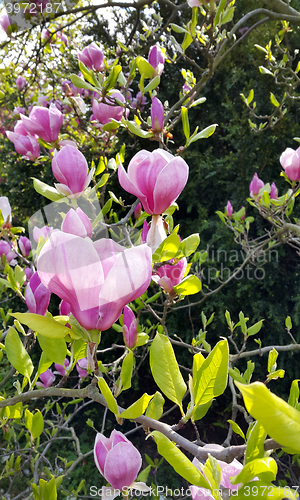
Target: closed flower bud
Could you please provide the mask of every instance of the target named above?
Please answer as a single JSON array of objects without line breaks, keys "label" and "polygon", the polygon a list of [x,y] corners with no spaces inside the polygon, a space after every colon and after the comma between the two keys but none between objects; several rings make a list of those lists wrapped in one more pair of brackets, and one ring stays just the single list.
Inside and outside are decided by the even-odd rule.
[{"label": "closed flower bud", "polygon": [[18,76],[16,80],[16,84],[19,90],[21,90],[25,88],[27,84],[26,79],[21,76]]},{"label": "closed flower bud", "polygon": [[52,161],[52,169],[54,177],[61,183],[55,185],[58,191],[68,196],[79,194],[87,188],[91,180],[94,170],[93,168],[88,174],[88,167],[86,159],[81,152],[71,145],[65,145],[58,153],[56,152]]},{"label": "closed flower bud", "polygon": [[233,212],[233,208],[231,203],[232,202],[228,201],[226,207],[226,216],[228,217],[232,217]]},{"label": "closed flower bud", "polygon": [[51,295],[49,290],[42,284],[39,276],[37,271],[31,278],[26,288],[25,295],[26,304],[30,313],[40,314],[41,315],[45,315],[49,304]]},{"label": "closed flower bud", "polygon": [[10,204],[8,198],[4,196],[3,196],[1,197],[0,198],[0,210],[2,214],[3,220],[4,218],[4,223],[7,222],[9,222],[10,223],[12,219],[11,210]]},{"label": "closed flower bud", "polygon": [[86,378],[88,374],[87,367],[87,359],[86,357],[81,359],[76,363],[76,369],[80,378],[81,379]]},{"label": "closed flower bud", "polygon": [[250,196],[253,197],[257,196],[259,193],[260,189],[264,187],[264,183],[258,176],[256,172],[249,186]]},{"label": "closed flower bud", "polygon": [[154,133],[158,133],[162,132],[164,124],[164,109],[162,104],[160,100],[155,97],[153,99],[152,97],[151,118],[151,122],[152,130]]},{"label": "closed flower bud", "polygon": [[123,95],[118,91],[113,91],[108,97],[110,98],[105,98],[104,102],[99,102],[94,98],[92,107],[94,119],[99,121],[103,125],[110,122],[112,118],[113,119],[120,122],[122,118],[125,111],[125,108],[116,104],[114,106],[115,99],[125,104],[125,99]]},{"label": "closed flower bud", "polygon": [[275,183],[273,182],[271,186],[270,197],[272,199],[277,199],[278,197],[278,190]]},{"label": "closed flower bud", "polygon": [[136,318],[133,312],[127,304],[124,308],[123,313],[123,337],[125,345],[130,348],[133,348],[136,342],[138,334],[138,327]]},{"label": "closed flower bud", "polygon": [[20,250],[24,257],[28,257],[29,253],[30,255],[31,248],[31,244],[30,240],[26,237],[25,236],[21,236],[18,242]]},{"label": "closed flower bud", "polygon": [[164,69],[165,58],[161,49],[159,46],[155,45],[150,48],[148,57],[148,61],[151,66],[155,69],[155,75],[156,75],[160,76],[162,73]]},{"label": "closed flower bud", "polygon": [[61,231],[83,237],[92,237],[92,225],[90,220],[86,214],[82,211],[79,206],[76,210],[70,209],[66,215],[61,226]]},{"label": "closed flower bud", "polygon": [[10,245],[7,241],[1,240],[0,241],[0,264],[2,261],[2,256],[5,255],[6,257],[7,262],[11,264],[11,265],[15,265],[17,262],[13,259],[17,258],[17,254],[15,253]]},{"label": "closed flower bud", "polygon": [[102,71],[105,67],[104,60],[104,56],[101,50],[96,44],[97,43],[93,42],[89,46],[85,47],[82,51],[77,53],[78,59],[90,69],[94,70],[95,71]]}]

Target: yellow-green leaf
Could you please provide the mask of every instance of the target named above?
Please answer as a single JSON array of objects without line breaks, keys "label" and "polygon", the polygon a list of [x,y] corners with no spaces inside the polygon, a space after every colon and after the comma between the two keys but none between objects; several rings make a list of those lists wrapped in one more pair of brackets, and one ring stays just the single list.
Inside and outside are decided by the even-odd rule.
[{"label": "yellow-green leaf", "polygon": [[153,395],[149,395],[146,393],[123,412],[121,413],[121,417],[124,418],[132,419],[137,418],[142,415],[145,411],[150,401],[153,397]]}]

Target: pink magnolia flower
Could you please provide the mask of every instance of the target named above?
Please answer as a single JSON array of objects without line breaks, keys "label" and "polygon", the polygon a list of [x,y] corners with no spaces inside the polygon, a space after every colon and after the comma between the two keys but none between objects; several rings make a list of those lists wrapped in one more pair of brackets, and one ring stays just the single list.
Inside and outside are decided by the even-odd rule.
[{"label": "pink magnolia flower", "polygon": [[[230,478],[239,474],[243,468],[243,466],[238,460],[234,459],[230,464],[220,460],[217,461],[221,469],[221,477],[220,486],[227,489],[234,490],[238,490],[242,485],[240,484],[234,485],[230,482]],[[203,446],[208,452],[212,451],[221,451],[225,448],[216,444],[208,444]],[[195,457],[192,462],[198,469],[202,472],[198,459]],[[201,487],[200,490],[204,490]],[[199,497],[199,490],[198,492],[197,492]]]},{"label": "pink magnolia flower", "polygon": [[34,106],[28,117],[21,115],[22,122],[28,134],[36,135],[45,141],[49,143],[57,141],[60,130],[63,123],[63,115],[52,102],[49,108],[38,106]]},{"label": "pink magnolia flower", "polygon": [[70,145],[65,145],[60,151],[55,153],[52,162],[52,169],[54,177],[58,180],[60,184],[55,184],[56,189],[67,196],[79,194],[87,188],[90,182],[94,172],[93,168],[88,174],[88,164],[83,154],[76,148]]},{"label": "pink magnolia flower", "polygon": [[164,108],[160,100],[155,97],[152,98],[151,117],[151,124],[152,130],[154,133],[158,133],[162,132],[164,125]]},{"label": "pink magnolia flower", "polygon": [[95,42],[93,42],[88,46],[84,48],[81,52],[78,51],[77,55],[79,60],[83,63],[90,69],[94,70],[95,71],[102,71],[105,67],[104,60],[104,56],[102,52]]},{"label": "pink magnolia flower", "polygon": [[[13,113],[14,115],[18,115],[22,114],[25,115],[25,109],[19,106],[17,106],[16,108],[15,106]],[[26,134],[28,133],[24,134],[22,135],[28,135]],[[16,132],[15,128],[14,129]]]},{"label": "pink magnolia flower", "polygon": [[76,210],[70,209],[66,215],[61,226],[61,231],[83,237],[89,236],[91,239],[92,235],[92,225],[90,220],[86,214],[82,211],[79,206]]},{"label": "pink magnolia flower", "polygon": [[275,183],[273,182],[271,186],[270,197],[272,199],[277,199],[278,197],[278,190]]},{"label": "pink magnolia flower", "polygon": [[97,434],[94,447],[94,458],[96,466],[101,474],[114,489],[122,491],[123,487],[125,489],[131,486],[137,477],[137,476],[142,464],[142,459],[140,453],[128,439],[120,432],[113,430],[109,439],[100,433]]},{"label": "pink magnolia flower", "polygon": [[165,58],[161,49],[159,46],[155,45],[150,48],[148,57],[148,61],[151,66],[155,69],[155,75],[161,75],[164,69]]},{"label": "pink magnolia flower", "polygon": [[26,280],[29,281],[31,277],[32,277],[34,273],[32,269],[28,267],[27,266],[24,270],[26,276]]},{"label": "pink magnolia flower", "polygon": [[145,96],[144,95],[142,96],[141,92],[138,92],[136,96],[132,101],[132,106],[134,109],[138,108],[142,112],[144,111],[145,107],[145,106],[148,102]]},{"label": "pink magnolia flower", "polygon": [[5,255],[8,263],[12,264],[10,265],[15,265],[17,262],[13,259],[17,258],[17,254],[15,253],[10,245],[7,241],[1,240],[0,241],[0,262],[2,262],[2,256]]},{"label": "pink magnolia flower", "polygon": [[30,240],[26,237],[25,236],[21,236],[18,242],[20,250],[24,257],[28,257],[29,253],[30,255],[31,248],[31,244]]},{"label": "pink magnolia flower", "polygon": [[66,370],[70,364],[70,362],[68,358],[65,358],[64,365],[61,365],[57,363],[55,363],[55,367],[57,371],[53,373],[57,374],[61,374],[59,375],[64,376],[66,372]]},{"label": "pink magnolia flower", "polygon": [[27,84],[26,79],[24,77],[20,76],[18,76],[16,80],[16,84],[19,90],[21,90],[25,88]]},{"label": "pink magnolia flower", "polygon": [[177,198],[183,189],[187,181],[188,177],[189,168],[186,162],[180,157],[175,157],[169,153],[161,149],[157,149],[150,153],[145,150],[139,151],[132,159],[129,164],[127,174],[121,162],[119,163],[118,174],[119,181],[123,189],[139,198],[145,210],[148,214],[162,214]]},{"label": "pink magnolia flower", "polygon": [[37,269],[42,282],[48,289],[70,304],[70,311],[80,324],[87,329],[107,330],[119,317],[125,305],[145,292],[151,282],[151,252],[147,245],[141,245],[127,249],[109,239],[101,239],[94,242],[89,237],[83,238],[66,233],[57,230],[53,232],[43,247],[38,258]]},{"label": "pink magnolia flower", "polygon": [[11,209],[9,201],[7,197],[3,196],[1,196],[0,199],[0,210],[5,223],[7,221],[10,223],[12,220]]},{"label": "pink magnolia flower", "polygon": [[47,369],[46,371],[41,374],[40,373],[39,379],[40,377],[41,382],[36,382],[36,386],[46,388],[50,387],[53,383],[55,379],[55,376],[50,369]]},{"label": "pink magnolia flower", "polygon": [[80,378],[81,379],[86,378],[88,374],[87,367],[88,363],[86,357],[81,359],[76,363],[76,369]]},{"label": "pink magnolia flower", "polygon": [[14,144],[15,149],[18,153],[22,155],[22,157],[31,161],[35,161],[40,155],[40,148],[37,140],[33,137],[29,135],[25,135],[14,132],[6,131],[7,138]]},{"label": "pink magnolia flower", "polygon": [[280,158],[280,162],[286,174],[291,181],[296,181],[296,182],[300,181],[300,147],[296,150],[288,148],[281,154]]},{"label": "pink magnolia flower", "polygon": [[168,264],[164,264],[164,265],[160,267],[155,271],[156,275],[152,276],[152,279],[157,283],[168,293],[172,293],[173,287],[181,282],[185,274],[187,266],[187,261],[185,257],[176,263],[172,265]]},{"label": "pink magnolia flower", "polygon": [[264,183],[258,176],[256,172],[249,186],[250,196],[253,197],[257,196],[259,193],[260,189],[264,187]]},{"label": "pink magnolia flower", "polygon": [[123,337],[125,345],[130,348],[133,348],[137,340],[138,332],[138,327],[136,318],[132,310],[127,305],[124,307],[123,314]]},{"label": "pink magnolia flower", "polygon": [[134,216],[136,220],[140,218],[139,217],[141,216],[142,211],[142,207],[141,203],[138,203],[138,204],[134,211]]},{"label": "pink magnolia flower", "polygon": [[114,105],[115,99],[118,99],[120,102],[125,103],[125,99],[123,95],[118,91],[116,90],[110,94],[109,97],[104,99],[104,102],[99,102],[94,98],[92,107],[93,113],[93,117],[97,120],[103,125],[110,122],[112,118],[113,119],[120,122],[122,118],[125,111],[124,107],[118,105]]},{"label": "pink magnolia flower", "polygon": [[6,14],[2,14],[0,17],[0,28],[7,33],[8,27],[12,24],[10,19],[8,15]]},{"label": "pink magnolia flower", "polygon": [[33,237],[34,241],[38,243],[39,242],[39,238],[42,237],[45,239],[49,237],[53,230],[53,228],[52,227],[44,226],[42,228],[34,227],[33,232]]},{"label": "pink magnolia flower", "polygon": [[30,313],[40,314],[41,315],[45,315],[50,301],[50,296],[51,296],[50,292],[44,285],[41,281],[39,276],[36,271],[31,278],[26,288],[25,295],[26,304]]},{"label": "pink magnolia flower", "polygon": [[18,120],[16,123],[15,127],[14,125],[14,132],[17,134],[21,135],[26,136],[28,135],[26,130],[21,120]]},{"label": "pink magnolia flower", "polygon": [[226,216],[228,217],[232,217],[233,213],[233,209],[232,205],[230,201],[228,201],[226,207]]}]

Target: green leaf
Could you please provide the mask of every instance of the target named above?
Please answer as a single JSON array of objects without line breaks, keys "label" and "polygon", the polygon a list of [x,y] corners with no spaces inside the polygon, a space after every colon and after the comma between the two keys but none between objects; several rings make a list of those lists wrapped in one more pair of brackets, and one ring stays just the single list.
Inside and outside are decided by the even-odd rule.
[{"label": "green leaf", "polygon": [[149,335],[144,332],[140,333],[139,332],[138,336],[136,344],[135,343],[135,348],[141,346],[145,345],[148,341],[149,339]]},{"label": "green leaf", "polygon": [[70,329],[62,325],[57,321],[51,318],[36,314],[32,313],[11,313],[10,315],[16,318],[21,323],[26,325],[33,330],[46,337],[54,339],[62,338],[70,334]]},{"label": "green leaf", "polygon": [[195,402],[195,406],[202,404],[204,404],[223,393],[227,384],[227,379],[229,356],[228,344],[226,340],[221,340],[217,344],[205,360],[199,370],[195,374],[193,371],[194,388]]},{"label": "green leaf", "polygon": [[193,411],[191,418],[192,422],[197,421],[195,420],[200,420],[205,416],[209,409],[213,401],[212,399],[211,401],[207,402],[207,403],[196,406]]},{"label": "green leaf", "polygon": [[154,431],[149,435],[154,437],[158,449],[158,453],[165,458],[165,459],[173,468],[176,472],[190,483],[197,486],[203,487],[211,491],[211,489],[209,484],[201,473],[183,453],[180,449],[175,446],[168,438],[158,431]]},{"label": "green leaf", "polygon": [[200,280],[197,276],[193,275],[190,275],[185,278],[177,285],[173,287],[173,290],[179,295],[190,295],[198,293],[201,289],[202,288],[202,284]]},{"label": "green leaf", "polygon": [[254,335],[260,331],[262,327],[264,319],[263,321],[263,319],[261,320],[250,327],[248,328],[247,333],[248,337],[252,335]]},{"label": "green leaf", "polygon": [[190,35],[189,33],[186,33],[182,44],[181,47],[183,51],[185,51],[193,41],[193,39]]},{"label": "green leaf", "polygon": [[121,371],[121,376],[122,386],[123,390],[128,390],[131,386],[131,380],[133,368],[133,352],[129,351],[123,361]]},{"label": "green leaf", "polygon": [[47,357],[53,362],[64,366],[65,358],[67,354],[67,346],[65,340],[62,338],[51,338],[43,336],[39,334],[37,336],[41,348]]},{"label": "green leaf", "polygon": [[33,182],[34,188],[37,192],[48,199],[52,201],[56,201],[64,197],[63,195],[59,193],[56,189],[35,178],[33,178]]},{"label": "green leaf", "polygon": [[259,69],[260,73],[264,74],[268,74],[274,76],[272,72],[263,66],[259,66]]},{"label": "green leaf", "polygon": [[149,395],[146,393],[123,412],[119,415],[123,418],[125,418],[132,419],[137,418],[143,414],[148,406],[149,403],[154,396],[153,395]]},{"label": "green leaf", "polygon": [[92,85],[86,82],[86,81],[74,74],[71,74],[70,77],[71,81],[75,86],[77,88],[81,88],[91,90],[95,92],[97,92],[99,89],[96,88]]},{"label": "green leaf", "polygon": [[278,353],[274,347],[269,353],[268,360],[268,372],[270,373],[275,370],[276,370],[276,366],[277,366],[276,362],[278,355]]},{"label": "green leaf", "polygon": [[13,366],[16,370],[29,380],[34,368],[32,361],[29,355],[23,345],[16,330],[10,326],[5,341],[5,348],[8,360]]},{"label": "green leaf", "polygon": [[116,400],[113,395],[104,378],[100,377],[98,380],[98,385],[102,394],[104,397],[108,406],[109,410],[116,415],[120,414],[119,413],[119,412]]},{"label": "green leaf", "polygon": [[235,382],[243,396],[247,410],[265,429],[268,435],[283,446],[294,450],[300,453],[300,412],[298,411],[283,400],[270,392],[264,384],[257,382],[246,386],[239,383]]},{"label": "green leaf", "polygon": [[182,106],[181,111],[181,115],[183,127],[184,134],[186,138],[187,141],[187,143],[190,136],[190,128],[189,124],[188,111],[186,107]]},{"label": "green leaf", "polygon": [[229,419],[229,420],[226,421],[231,424],[233,432],[234,432],[239,435],[246,441],[246,439],[244,433],[240,427],[237,423]]},{"label": "green leaf", "polygon": [[214,20],[214,26],[215,28],[218,24],[220,19],[220,17],[224,10],[226,6],[227,0],[220,0],[219,5],[217,9],[216,14]]},{"label": "green leaf", "polygon": [[184,33],[188,34],[188,31],[184,28],[182,27],[172,23],[170,26],[171,26],[172,30],[176,32],[177,33]]},{"label": "green leaf", "polygon": [[40,374],[45,372],[52,364],[53,363],[51,359],[48,358],[44,352],[42,352],[39,363],[38,368],[37,376],[41,375]]},{"label": "green leaf", "polygon": [[257,421],[255,421],[253,426],[247,439],[247,445],[245,458],[245,462],[247,463],[258,458],[263,458],[265,455],[264,446],[264,442],[267,434],[263,426]]},{"label": "green leaf", "polygon": [[156,75],[148,84],[144,89],[144,94],[153,90],[157,87],[159,86],[160,82],[160,76]]},{"label": "green leaf", "polygon": [[102,175],[100,179],[97,183],[95,187],[95,190],[99,188],[100,188],[105,185],[108,180],[110,175],[109,173],[106,173]]},{"label": "green leaf", "polygon": [[207,127],[200,132],[195,135],[191,140],[190,138],[189,144],[190,144],[200,139],[208,138],[209,137],[214,133],[216,128],[218,125],[219,124],[214,124]]},{"label": "green leaf", "polygon": [[280,104],[277,100],[276,98],[272,92],[270,92],[270,100],[272,104],[276,107],[279,107],[280,105]]},{"label": "green leaf", "polygon": [[166,238],[155,251],[152,257],[153,262],[161,262],[169,260],[175,257],[181,245],[181,242],[179,236],[174,232]]},{"label": "green leaf", "polygon": [[270,457],[256,459],[246,464],[238,475],[231,479],[231,483],[235,485],[241,483],[245,484],[247,483],[256,477],[266,482],[270,482],[276,480],[277,470],[277,465],[274,459]]},{"label": "green leaf", "polygon": [[24,416],[25,418],[25,425],[27,429],[31,432],[32,428],[33,414],[27,409],[26,408]]},{"label": "green leaf", "polygon": [[232,7],[230,8],[224,12],[224,15],[222,15],[220,25],[221,26],[229,22],[233,19],[235,7]]},{"label": "green leaf", "polygon": [[291,385],[289,397],[288,402],[292,407],[297,408],[298,408],[299,394],[299,379],[296,379],[295,381],[294,379]]},{"label": "green leaf", "polygon": [[129,131],[138,136],[144,138],[152,137],[153,135],[153,133],[152,132],[148,132],[144,130],[137,126],[135,122],[124,120],[124,124],[128,127]]},{"label": "green leaf", "polygon": [[154,67],[144,58],[142,57],[137,57],[136,61],[137,63],[138,71],[139,69],[140,74],[144,76],[144,78],[148,78],[152,79],[154,77],[155,71]]},{"label": "green leaf", "polygon": [[150,348],[150,366],[153,377],[156,383],[165,396],[167,397],[181,408],[182,408],[182,399],[187,389],[186,385],[180,372],[172,346],[168,338],[164,335],[157,333]]},{"label": "green leaf", "polygon": [[154,396],[152,400],[150,402],[146,411],[146,416],[153,419],[158,420],[159,420],[163,413],[163,408],[165,401],[165,400],[162,395],[159,391],[157,391]]},{"label": "green leaf", "polygon": [[11,419],[16,418],[14,419],[20,418],[22,417],[23,407],[22,402],[19,402],[12,406],[6,406],[5,411],[6,417]]},{"label": "green leaf", "polygon": [[198,233],[195,233],[182,240],[180,249],[185,257],[187,257],[196,251],[197,248],[200,242],[200,237]]},{"label": "green leaf", "polygon": [[292,322],[290,316],[287,316],[286,320],[285,321],[285,325],[288,330],[291,330],[292,328]]},{"label": "green leaf", "polygon": [[99,83],[93,71],[86,67],[82,62],[78,60],[79,69],[87,81],[93,85],[97,87],[99,87]]},{"label": "green leaf", "polygon": [[40,411],[38,410],[37,410],[32,419],[32,425],[31,432],[33,439],[35,439],[40,436],[43,431],[44,427],[44,420],[42,415]]}]

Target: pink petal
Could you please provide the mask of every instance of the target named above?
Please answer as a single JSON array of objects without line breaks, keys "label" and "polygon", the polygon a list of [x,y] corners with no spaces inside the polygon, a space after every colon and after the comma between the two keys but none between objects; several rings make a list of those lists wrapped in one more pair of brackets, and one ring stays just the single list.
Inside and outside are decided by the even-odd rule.
[{"label": "pink petal", "polygon": [[104,472],[104,476],[109,483],[116,489],[122,490],[122,488],[131,486],[137,476],[142,464],[142,459],[140,454],[136,448],[130,443],[120,442],[109,451],[106,458]]},{"label": "pink petal", "polygon": [[157,178],[153,194],[154,202],[154,206],[153,210],[155,214],[161,214],[175,201],[183,189],[187,181],[189,169],[185,161],[181,157],[177,157],[168,163],[168,164],[160,173]]}]

